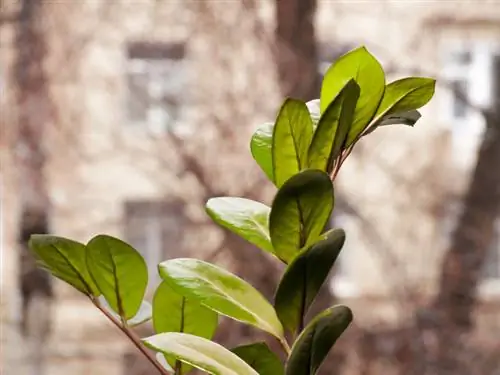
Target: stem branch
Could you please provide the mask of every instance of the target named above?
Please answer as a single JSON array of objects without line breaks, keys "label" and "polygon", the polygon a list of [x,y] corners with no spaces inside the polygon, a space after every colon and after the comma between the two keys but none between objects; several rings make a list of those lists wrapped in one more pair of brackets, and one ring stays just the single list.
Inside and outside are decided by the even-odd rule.
[{"label": "stem branch", "polygon": [[92,303],[118,328],[127,336],[138,349],[152,364],[162,375],[170,375],[168,371],[158,362],[153,354],[147,350],[147,349],[142,343],[139,337],[128,327],[122,324],[100,305],[98,301],[94,299],[91,299]]}]

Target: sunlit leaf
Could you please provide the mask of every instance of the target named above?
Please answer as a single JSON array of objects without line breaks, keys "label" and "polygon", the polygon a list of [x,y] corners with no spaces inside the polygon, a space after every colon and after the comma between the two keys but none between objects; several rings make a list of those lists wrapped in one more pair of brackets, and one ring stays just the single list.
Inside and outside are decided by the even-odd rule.
[{"label": "sunlit leaf", "polygon": [[37,259],[40,266],[46,269],[56,277],[66,282],[84,294],[91,296],[98,296],[100,293],[91,276],[87,268],[86,259],[86,249],[85,245],[69,239],[55,236],[34,234],[30,237],[29,246]]},{"label": "sunlit leaf", "polygon": [[327,70],[322,84],[320,100],[322,114],[330,104],[339,94],[349,80],[354,79],[360,88],[360,96],[355,109],[354,120],[347,137],[345,145],[347,147],[354,143],[368,125],[376,112],[383,95],[385,87],[385,75],[381,65],[373,55],[369,53],[365,47],[361,47],[347,53],[334,62],[331,67]]},{"label": "sunlit leaf", "polygon": [[307,166],[307,155],[309,146],[312,138],[313,128],[312,122],[307,107],[303,102],[292,99],[287,99],[282,106],[278,115],[274,129],[272,140],[272,148],[273,170],[274,180],[277,187],[281,187],[286,180]]},{"label": "sunlit leaf", "polygon": [[101,292],[111,308],[121,317],[125,320],[133,318],[137,313],[142,303],[148,281],[148,275],[147,266],[141,255],[132,247],[126,243],[116,238],[105,235],[98,235],[91,240],[87,245],[87,265],[90,273],[98,288]]},{"label": "sunlit leaf", "polygon": [[258,291],[245,281],[227,271],[209,263],[200,260],[187,258],[170,259],[159,264],[159,270],[161,277],[173,290],[189,299],[197,301],[203,305],[221,314],[242,322],[255,326],[279,338],[283,338],[283,329],[273,307]]},{"label": "sunlit leaf", "polygon": [[171,332],[169,333],[162,333],[143,339],[146,346],[156,351],[159,351],[168,356],[172,356],[184,363],[188,364],[213,375],[260,375],[239,357],[220,345],[204,338],[188,334]]},{"label": "sunlit leaf", "polygon": [[270,207],[258,202],[243,198],[229,197],[210,198],[206,205],[206,210],[210,217],[218,224],[226,228],[265,251],[274,254],[274,251],[271,242],[269,232],[269,221]]},{"label": "sunlit leaf", "polygon": [[272,137],[274,129],[274,123],[265,123],[256,130],[251,139],[250,147],[252,155],[254,159],[261,168],[266,175],[270,181],[274,182],[273,168],[272,161]]}]

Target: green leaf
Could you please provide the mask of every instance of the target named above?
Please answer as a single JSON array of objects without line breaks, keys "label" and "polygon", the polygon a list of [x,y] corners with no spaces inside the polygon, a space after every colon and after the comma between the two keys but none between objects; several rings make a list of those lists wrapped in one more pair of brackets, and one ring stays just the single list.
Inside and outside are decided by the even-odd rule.
[{"label": "green leaf", "polygon": [[281,188],[276,195],[271,208],[269,227],[271,239],[276,255],[287,264],[298,254],[301,248],[306,247],[314,242],[323,230],[330,217],[334,202],[333,187],[329,177],[325,172],[310,169],[303,171],[289,179]]},{"label": "green leaf", "polygon": [[174,373],[175,371],[170,365],[167,361],[164,354],[160,352],[157,352],[156,355],[156,360],[160,363],[162,367],[170,373]]},{"label": "green leaf", "polygon": [[403,113],[415,110],[423,106],[428,103],[434,94],[435,88],[435,80],[429,78],[411,77],[395,81],[387,85],[381,102],[372,123],[375,125],[385,117],[389,115]]},{"label": "green leaf", "polygon": [[209,263],[200,260],[187,258],[170,259],[159,264],[159,270],[161,277],[178,293],[190,299],[195,300],[207,307],[221,314],[242,322],[255,326],[281,339],[283,338],[283,329],[272,306],[258,291],[245,281],[227,271]]},{"label": "green leaf", "polygon": [[354,143],[372,119],[378,107],[384,93],[385,85],[385,75],[381,65],[373,55],[371,55],[365,47],[361,47],[347,53],[341,57],[327,70],[322,84],[320,100],[322,114],[337,96],[350,79],[354,79],[360,88],[360,97],[357,103],[353,122],[348,134],[345,146],[347,147]]},{"label": "green leaf", "polygon": [[275,302],[275,308],[284,328],[295,334],[301,330],[301,323],[304,317],[327,277],[329,272],[337,258],[345,241],[345,232],[341,229],[333,229],[322,236],[322,239],[300,253],[287,268],[280,282],[276,293]]},{"label": "green leaf", "polygon": [[146,346],[156,351],[160,351],[166,355],[174,357],[182,362],[214,375],[259,375],[256,371],[236,355],[215,342],[197,336],[181,333],[170,332],[155,335],[142,340]]},{"label": "green leaf", "polygon": [[259,375],[284,375],[284,367],[280,360],[275,353],[270,350],[266,343],[262,342],[247,345],[243,345],[230,350],[235,354],[242,359],[255,370],[257,371]]},{"label": "green leaf", "polygon": [[321,115],[320,104],[320,100],[318,99],[313,99],[315,100],[308,101],[306,104],[307,108],[308,108],[313,125],[313,130],[315,130],[319,122]]},{"label": "green leaf", "polygon": [[126,243],[116,238],[105,235],[99,235],[91,239],[87,246],[87,264],[89,271],[97,286],[112,309],[121,317],[127,321],[136,315],[141,305],[148,281],[148,273],[146,263],[140,254],[132,247]]},{"label": "green leaf", "polygon": [[[142,301],[141,305],[136,315],[127,321],[128,326],[132,327],[137,326],[148,321],[152,318],[152,307],[150,303],[146,301]],[[111,315],[118,320],[120,320],[120,316],[111,308],[105,299],[101,294],[98,298],[99,305],[104,309]]]},{"label": "green leaf", "polygon": [[414,126],[416,122],[420,119],[421,115],[418,110],[410,110],[412,111],[391,114],[383,116],[376,125],[373,125],[367,128],[363,134],[365,136],[371,133],[376,129],[382,126],[393,125],[401,125]]},{"label": "green leaf", "polygon": [[[162,282],[156,290],[153,300],[153,325],[156,333],[173,332],[178,332],[187,333],[209,339],[211,339],[217,327],[218,321],[218,315],[213,311],[201,305],[196,301],[190,300],[175,292],[166,282]],[[176,368],[175,358],[167,358],[170,366]],[[185,375],[189,370],[189,366],[183,365],[180,372]]]},{"label": "green leaf", "polygon": [[206,205],[206,210],[208,214],[215,222],[223,227],[228,229],[261,249],[274,255],[274,250],[271,243],[269,232],[269,220],[270,208],[262,203],[243,198],[227,197],[210,198]]},{"label": "green leaf", "polygon": [[347,306],[339,305],[330,308],[324,311],[314,318],[302,332],[297,339],[294,344],[286,366],[286,375],[314,375],[317,371],[330,350],[341,335],[352,321],[352,312]]},{"label": "green leaf", "polygon": [[274,182],[273,168],[272,163],[272,139],[274,128],[274,123],[265,123],[256,130],[251,139],[250,147],[252,155],[254,159],[261,168],[266,175],[270,181]]},{"label": "green leaf", "polygon": [[100,293],[91,276],[87,268],[86,259],[86,249],[85,245],[69,239],[48,235],[33,234],[29,241],[29,246],[36,257],[40,266],[46,269],[56,277],[66,282],[81,292],[89,296],[98,296]]},{"label": "green leaf", "polygon": [[350,79],[342,89],[339,95],[332,101],[323,114],[320,119],[312,140],[308,153],[308,164],[310,168],[318,169],[330,173],[332,169],[334,160],[340,155],[352,124],[354,112],[360,93],[360,89],[354,80]]},{"label": "green leaf", "polygon": [[278,115],[274,129],[272,140],[272,155],[274,182],[278,188],[282,186],[284,182],[307,166],[307,153],[312,138],[313,128],[312,122],[306,104],[300,101],[292,99],[287,99],[282,106]]}]

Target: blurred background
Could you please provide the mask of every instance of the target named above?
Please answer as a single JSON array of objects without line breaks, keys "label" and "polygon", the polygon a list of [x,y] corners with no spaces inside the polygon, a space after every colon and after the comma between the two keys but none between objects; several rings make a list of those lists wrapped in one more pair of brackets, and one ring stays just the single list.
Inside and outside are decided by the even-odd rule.
[{"label": "blurred background", "polygon": [[[149,296],[159,282],[155,265],[167,258],[193,256],[227,267],[272,297],[281,266],[256,249],[213,224],[202,208],[208,198],[222,195],[247,197],[270,204],[275,190],[255,164],[249,152],[249,138],[258,125],[274,120],[284,96],[308,100],[318,98],[322,74],[334,59],[363,44],[383,63],[389,81],[408,75],[437,77],[437,92],[414,129],[402,126],[384,127],[361,141],[338,175],[332,225],[345,228],[349,239],[315,308],[315,312],[337,302],[352,306],[356,319],[324,364],[321,374],[392,375],[500,375],[500,2],[496,0],[97,0],[2,0],[0,4],[1,108],[0,136],[1,272],[1,375],[143,375],[155,373],[125,338],[78,293],[36,268],[25,246],[30,233],[52,233],[85,242],[98,233],[114,234],[136,246],[150,266]],[[223,319],[216,338],[226,345],[270,339],[252,329]],[[140,335],[151,334],[150,325],[139,328]]]}]

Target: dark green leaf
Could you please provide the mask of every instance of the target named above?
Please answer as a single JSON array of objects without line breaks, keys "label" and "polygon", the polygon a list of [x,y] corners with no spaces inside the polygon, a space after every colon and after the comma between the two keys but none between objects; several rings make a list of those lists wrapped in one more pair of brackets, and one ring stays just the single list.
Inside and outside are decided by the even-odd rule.
[{"label": "dark green leaf", "polygon": [[301,248],[306,247],[314,242],[323,230],[330,217],[334,201],[332,182],[326,173],[318,170],[305,170],[289,179],[277,193],[273,202],[270,217],[270,236],[276,255],[288,264],[298,253]]},{"label": "dark green leaf", "polygon": [[384,116],[379,120],[378,124],[368,127],[365,131],[363,135],[367,135],[371,133],[376,129],[382,126],[393,125],[403,125],[414,126],[416,122],[420,119],[421,115],[419,111],[415,110],[411,111],[391,114]]},{"label": "dark green leaf", "polygon": [[[146,301],[142,301],[141,305],[136,315],[127,321],[127,324],[131,327],[137,326],[148,321],[152,318],[152,307],[150,303]],[[120,317],[109,305],[102,295],[98,299],[99,305],[107,311],[111,315],[120,322]]]},{"label": "dark green leaf", "polygon": [[275,302],[275,308],[284,328],[295,334],[301,330],[301,322],[318,293],[335,261],[336,260],[345,241],[345,232],[341,229],[334,229],[321,236],[323,238],[314,244],[309,248],[301,252],[290,264],[287,268],[281,280],[276,293]]},{"label": "dark green leaf", "polygon": [[274,123],[266,123],[259,127],[253,135],[251,141],[250,146],[252,155],[254,159],[261,168],[266,175],[270,181],[274,182],[273,168],[272,163],[272,139],[274,128]]},{"label": "dark green leaf", "polygon": [[333,162],[340,154],[342,150],[352,123],[355,108],[361,90],[354,80],[349,80],[340,93],[329,105],[321,117],[309,148],[308,155],[308,164],[310,168],[318,169],[330,173],[333,166]]},{"label": "dark green leaf", "polygon": [[206,205],[206,210],[210,217],[218,224],[228,229],[260,248],[274,255],[269,233],[269,220],[270,208],[262,203],[243,198],[227,197],[210,198]]},{"label": "dark green leaf", "polygon": [[105,235],[98,235],[91,240],[87,245],[87,264],[89,271],[97,286],[112,309],[117,313],[125,320],[129,320],[137,314],[142,302],[148,281],[148,275],[146,263],[140,254],[132,247],[126,243],[116,238]]},{"label": "dark green leaf", "polygon": [[365,47],[360,47],[342,56],[330,67],[326,73],[322,84],[320,101],[322,114],[330,104],[339,94],[349,80],[354,79],[360,88],[360,97],[357,103],[353,122],[348,134],[345,146],[347,147],[354,143],[372,119],[378,107],[383,95],[385,87],[385,77],[384,72],[380,64],[373,55],[370,54]]},{"label": "dark green leaf", "polygon": [[200,260],[187,258],[173,259],[160,263],[159,270],[161,276],[169,286],[178,293],[207,307],[221,314],[257,327],[272,334],[278,338],[283,339],[283,329],[272,306],[258,291],[245,281],[234,275],[214,265]]},{"label": "dark green leaf", "polygon": [[170,332],[159,334],[143,339],[146,346],[156,351],[160,351],[166,355],[174,357],[182,362],[214,375],[260,375],[235,354],[218,344],[204,338],[182,333]]},{"label": "dark green leaf", "polygon": [[306,104],[300,101],[292,99],[287,99],[282,106],[278,115],[274,129],[272,140],[272,153],[274,181],[277,187],[281,187],[286,180],[307,166],[307,153],[312,138],[313,128],[312,122]]},{"label": "dark green leaf", "polygon": [[86,248],[83,244],[65,238],[48,235],[41,235],[35,234],[30,237],[29,245],[39,262],[40,266],[48,270],[56,277],[68,283],[81,292],[89,296],[98,296],[100,293],[88,271],[86,261]]},{"label": "dark green leaf", "polygon": [[[166,282],[162,282],[156,290],[153,300],[153,325],[156,333],[173,332],[178,332],[187,333],[209,339],[211,339],[217,327],[218,321],[218,317],[217,313],[201,305],[196,301],[189,300],[174,291]],[[181,374],[187,373],[190,369],[188,365],[181,366]],[[167,358],[170,366],[176,368],[175,358]]]},{"label": "dark green leaf", "polygon": [[243,345],[233,349],[231,351],[243,360],[261,375],[284,375],[284,367],[280,360],[275,353],[270,350],[266,343],[262,342],[247,345]]},{"label": "dark green leaf", "polygon": [[330,350],[341,335],[352,321],[352,312],[347,306],[339,305],[330,308],[324,311],[314,318],[301,333],[293,345],[291,353],[286,366],[286,375],[314,375],[317,371]]},{"label": "dark green leaf", "polygon": [[435,79],[425,78],[413,77],[398,80],[387,85],[381,102],[374,118],[372,124],[377,125],[378,122],[389,115],[403,113],[415,110],[427,104],[434,94],[435,88]]}]

